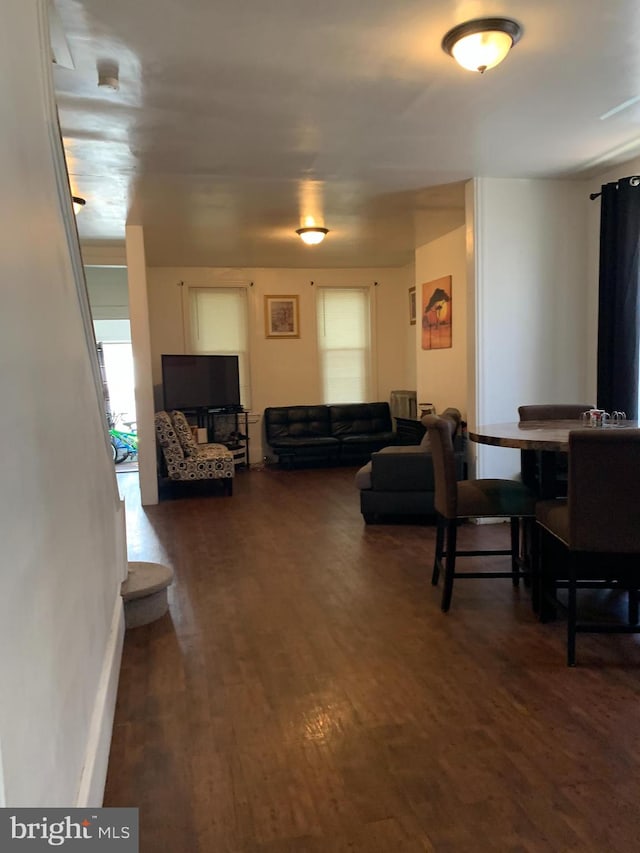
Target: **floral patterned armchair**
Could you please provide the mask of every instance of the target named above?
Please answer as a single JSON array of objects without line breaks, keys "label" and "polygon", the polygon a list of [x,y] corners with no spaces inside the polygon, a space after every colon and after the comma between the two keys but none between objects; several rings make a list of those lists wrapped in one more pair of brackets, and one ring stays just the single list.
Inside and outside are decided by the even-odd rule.
[{"label": "floral patterned armchair", "polygon": [[227,494],[231,495],[235,470],[233,455],[224,445],[218,444],[199,445],[195,442],[186,418],[183,412],[175,411],[170,414],[165,411],[155,413],[155,425],[157,441],[161,449],[166,474],[171,481],[188,481],[208,479],[222,479]]}]

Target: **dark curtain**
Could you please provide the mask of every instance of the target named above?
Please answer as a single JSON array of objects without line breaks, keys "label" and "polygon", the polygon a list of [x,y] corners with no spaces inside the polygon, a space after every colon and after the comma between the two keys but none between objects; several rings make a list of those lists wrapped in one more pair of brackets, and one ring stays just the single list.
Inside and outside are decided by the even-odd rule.
[{"label": "dark curtain", "polygon": [[633,176],[602,186],[601,201],[598,345],[597,406],[608,411],[623,410],[629,418],[636,419],[638,410],[639,338],[638,332],[639,306],[640,188],[640,177]]}]

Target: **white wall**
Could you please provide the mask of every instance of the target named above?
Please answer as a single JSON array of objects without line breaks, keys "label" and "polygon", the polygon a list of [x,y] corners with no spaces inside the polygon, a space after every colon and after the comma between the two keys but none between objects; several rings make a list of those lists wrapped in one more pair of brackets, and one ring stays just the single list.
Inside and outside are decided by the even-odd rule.
[{"label": "white wall", "polygon": [[138,451],[139,482],[142,505],[151,505],[158,503],[157,460],[155,435],[152,366],[146,260],[143,228],[140,226],[126,225],[126,239],[129,291],[129,301],[135,381],[136,424],[139,442]]},{"label": "white wall", "polygon": [[[439,413],[449,406],[457,407],[466,419],[467,405],[467,277],[465,249],[465,229],[463,225],[416,250],[415,261],[417,315],[415,347],[417,370],[418,402],[432,402]],[[452,347],[448,349],[432,350],[427,351],[422,349],[420,314],[422,285],[448,275],[452,275]]]},{"label": "white wall", "polygon": [[[587,290],[587,212],[588,186],[583,182],[478,178],[469,185],[467,211],[468,235],[472,245],[468,253],[473,257],[469,312],[470,381],[474,384],[469,421],[471,425],[517,420],[518,404],[582,401],[589,398],[591,385],[587,372],[588,295]],[[510,476],[519,469],[519,451],[482,447],[478,448],[478,476]]]},{"label": "white wall", "polygon": [[8,806],[70,806],[82,802],[99,805],[104,782],[123,630],[120,583],[126,571],[124,519],[107,442],[88,308],[50,80],[51,69],[45,2],[37,0],[4,0],[0,7],[0,109],[3,115],[0,137],[2,172],[0,251],[3,274],[3,307],[0,317],[0,429],[2,437],[0,607],[0,734],[4,795]]},{"label": "white wall", "polygon": [[[378,284],[373,288],[377,347],[375,365],[377,384],[375,400],[389,400],[391,390],[411,387],[412,369],[406,344],[408,321],[408,290],[412,283],[410,266],[400,269],[264,269],[148,268],[147,273],[154,387],[161,386],[161,353],[181,353],[185,351],[182,315],[182,285],[213,285],[227,282],[254,283],[250,290],[252,411],[260,415],[267,406],[318,403],[321,399],[316,339],[315,293],[318,286],[328,285],[359,286]],[[282,340],[266,339],[264,322],[264,295],[298,294],[300,311],[300,338]],[[261,418],[251,427],[251,462],[260,462],[263,457]],[[156,407],[162,404],[156,395]]]},{"label": "white wall", "polygon": [[126,267],[107,267],[85,266],[85,274],[92,314],[94,320],[125,320],[129,318],[128,279]]}]

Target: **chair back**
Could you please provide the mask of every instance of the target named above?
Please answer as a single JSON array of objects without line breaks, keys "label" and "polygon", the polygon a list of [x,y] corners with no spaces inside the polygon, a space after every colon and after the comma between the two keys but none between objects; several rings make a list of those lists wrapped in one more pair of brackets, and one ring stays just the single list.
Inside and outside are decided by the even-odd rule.
[{"label": "chair back", "polygon": [[184,461],[184,452],[177,436],[170,418],[166,411],[160,411],[155,413],[154,420],[157,440],[162,449],[163,454],[167,465],[174,464],[178,464]]},{"label": "chair back", "polygon": [[194,439],[190,426],[184,413],[178,410],[174,410],[169,413],[172,424],[183,451],[186,458],[198,456],[198,448]]},{"label": "chair back", "polygon": [[569,518],[569,547],[573,550],[614,553],[640,553],[640,429],[585,429],[570,432],[568,508]]},{"label": "chair back", "polygon": [[454,422],[450,419],[427,414],[422,420],[428,431],[434,475],[434,484],[435,488],[434,505],[436,512],[448,519],[456,518],[458,491],[454,451],[452,435],[454,428]]},{"label": "chair back", "polygon": [[577,420],[583,412],[587,411],[594,408],[593,404],[537,404],[533,405],[523,405],[518,407],[519,421],[544,420]]}]

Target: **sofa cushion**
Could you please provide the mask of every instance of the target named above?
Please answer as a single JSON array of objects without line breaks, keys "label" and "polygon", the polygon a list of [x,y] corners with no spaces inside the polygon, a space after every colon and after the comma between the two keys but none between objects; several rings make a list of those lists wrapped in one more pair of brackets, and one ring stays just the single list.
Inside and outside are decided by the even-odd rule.
[{"label": "sofa cushion", "polygon": [[273,446],[275,442],[291,439],[300,439],[324,437],[330,437],[329,412],[327,406],[287,406],[285,407],[269,407],[265,409],[264,418],[267,442]]},{"label": "sofa cushion", "polygon": [[372,465],[371,486],[373,490],[388,491],[411,491],[416,490],[425,491],[434,490],[433,468],[431,454],[418,446],[391,446],[386,447],[372,455]]},{"label": "sofa cushion", "polygon": [[394,434],[388,402],[377,402],[375,403],[337,404],[328,406],[331,428],[331,434],[343,440],[348,436],[367,436],[384,433]]},{"label": "sofa cushion", "polygon": [[377,449],[384,447],[388,445],[395,440],[395,434],[391,431],[378,433],[350,434],[344,434],[341,439],[341,443],[346,446],[352,446],[363,445]]},{"label": "sofa cushion", "polygon": [[274,449],[283,448],[292,448],[335,447],[339,445],[338,439],[328,436],[307,436],[303,437],[298,437],[275,439],[270,440],[270,444]]}]

